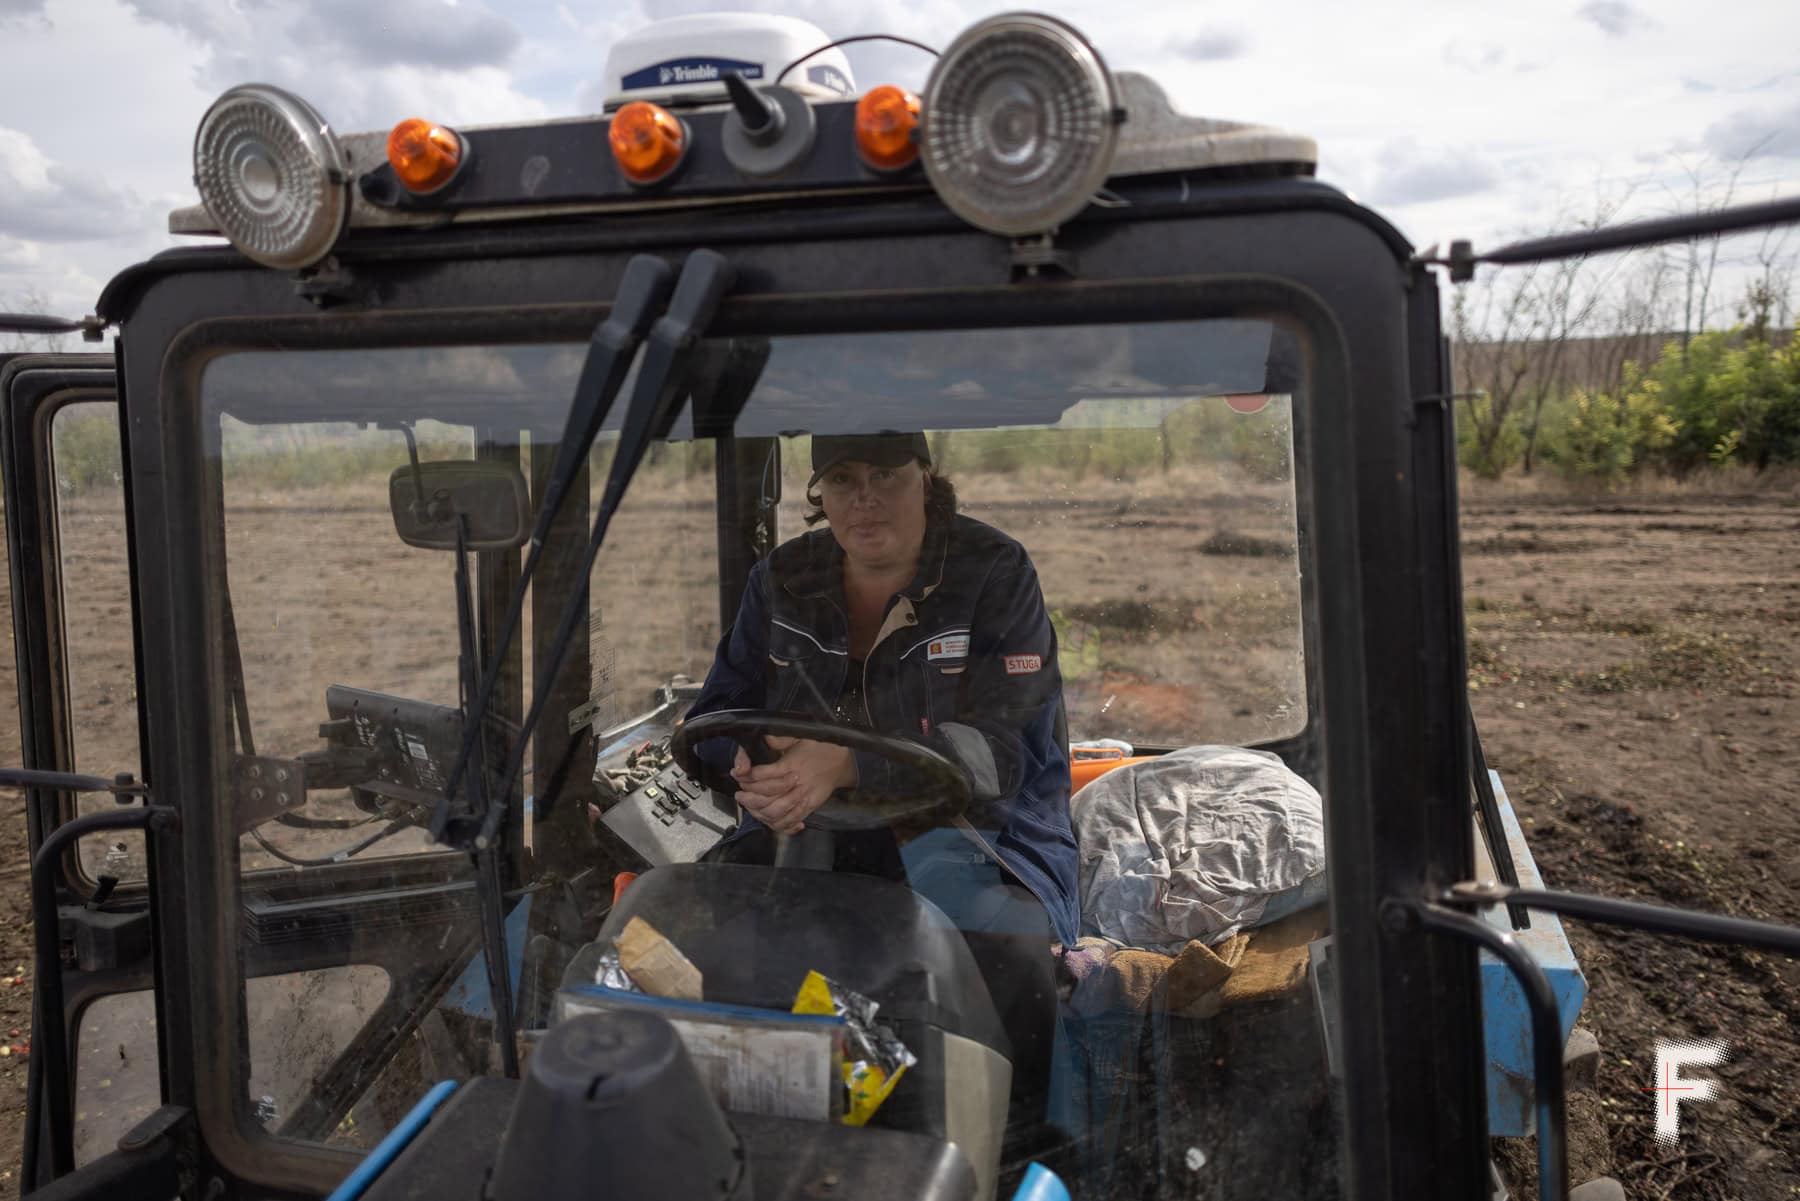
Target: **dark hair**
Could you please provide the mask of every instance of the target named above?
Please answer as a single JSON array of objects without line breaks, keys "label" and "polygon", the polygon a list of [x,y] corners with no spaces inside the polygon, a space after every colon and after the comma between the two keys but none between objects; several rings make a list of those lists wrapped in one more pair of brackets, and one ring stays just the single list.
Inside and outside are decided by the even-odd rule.
[{"label": "dark hair", "polygon": [[[925,505],[928,526],[947,521],[956,512],[957,506],[956,490],[951,480],[946,476],[937,474],[931,468],[925,467],[927,490]],[[804,517],[805,523],[810,527],[826,519],[820,496],[809,490],[805,498],[809,508]]]}]

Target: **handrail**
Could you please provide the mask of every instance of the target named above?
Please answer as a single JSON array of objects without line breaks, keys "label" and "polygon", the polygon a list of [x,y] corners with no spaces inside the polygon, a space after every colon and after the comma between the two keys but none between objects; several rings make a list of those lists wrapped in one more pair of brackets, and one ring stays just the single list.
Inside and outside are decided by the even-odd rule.
[{"label": "handrail", "polygon": [[1513,972],[1525,994],[1532,1021],[1535,1092],[1538,1122],[1538,1190],[1541,1201],[1565,1201],[1567,1190],[1566,1084],[1563,1073],[1561,1035],[1556,997],[1548,975],[1512,933],[1497,929],[1475,916],[1422,900],[1386,901],[1383,914],[1394,913],[1402,924],[1414,922],[1427,929],[1467,939],[1492,952]]},{"label": "handrail", "polygon": [[[171,807],[148,804],[81,815],[57,827],[44,838],[32,861],[31,878],[35,949],[34,1028],[33,1069],[42,1061],[41,1078],[48,1110],[51,1180],[74,1170],[72,1092],[60,949],[61,934],[56,896],[57,875],[64,852],[85,835],[108,830],[141,829],[151,834],[178,828],[180,815]],[[22,1176],[27,1187],[35,1183],[37,1115],[28,1111]],[[35,1108],[36,1091],[28,1089],[28,1110]]]}]

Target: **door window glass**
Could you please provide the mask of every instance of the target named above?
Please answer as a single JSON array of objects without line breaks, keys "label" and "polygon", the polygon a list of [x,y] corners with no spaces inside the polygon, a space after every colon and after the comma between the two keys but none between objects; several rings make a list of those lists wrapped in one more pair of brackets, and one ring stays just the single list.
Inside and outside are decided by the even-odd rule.
[{"label": "door window glass", "polygon": [[149,990],[139,990],[100,997],[83,1010],[77,1034],[75,1096],[75,1158],[78,1168],[115,1150],[120,1138],[161,1104],[154,997]]},{"label": "door window glass", "polygon": [[[64,626],[64,655],[70,739],[75,772],[111,777],[119,771],[139,772],[137,695],[117,403],[107,400],[74,402],[57,409],[50,424],[58,582]],[[143,837],[138,831],[116,831],[82,840],[78,851],[83,872],[92,879],[109,874],[124,882],[144,879]],[[115,804],[107,794],[81,794],[76,801],[79,812],[111,809]]]}]

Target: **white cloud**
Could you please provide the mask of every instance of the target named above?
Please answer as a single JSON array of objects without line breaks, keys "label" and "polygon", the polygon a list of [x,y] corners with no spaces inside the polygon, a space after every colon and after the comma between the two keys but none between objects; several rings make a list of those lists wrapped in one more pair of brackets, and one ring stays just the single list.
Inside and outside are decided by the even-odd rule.
[{"label": "white cloud", "polygon": [[1214,28],[1173,40],[1170,48],[1183,58],[1198,62],[1215,62],[1242,57],[1248,49],[1248,41],[1241,32],[1232,29]]},{"label": "white cloud", "polygon": [[[1727,22],[1712,8],[1653,0],[1570,0],[1561,7],[1487,5],[1474,25],[1468,8],[1416,0],[1387,0],[1377,21],[1366,7],[1316,0],[1232,10],[1227,26],[1188,0],[1059,0],[1054,10],[1091,36],[1113,70],[1148,70],[1186,112],[1280,125],[1320,140],[1322,177],[1354,191],[1407,230],[1472,237],[1479,246],[1591,207],[1597,189],[1635,190],[1627,216],[1651,214],[1682,181],[1679,146],[1725,158],[1767,133],[1800,128],[1800,83],[1790,53],[1800,42],[1800,6],[1789,0],[1739,0]],[[853,0],[321,0],[0,0],[7,66],[0,74],[0,179],[29,179],[32,194],[61,196],[58,214],[1,200],[0,295],[38,287],[63,311],[87,310],[100,280],[166,246],[165,210],[191,201],[190,142],[202,112],[227,85],[258,79],[288,87],[314,103],[338,129],[381,129],[410,114],[464,125],[597,111],[605,51],[616,37],[657,17],[723,9],[782,12],[814,21],[831,37],[887,30],[942,47],[978,17],[1020,7],[1016,0],[923,0],[904,6]],[[858,81],[922,86],[932,60],[908,47],[875,43],[847,48]],[[1746,173],[1744,195],[1778,175],[1796,154],[1780,136]]]},{"label": "white cloud", "polygon": [[1578,9],[1578,15],[1596,26],[1609,36],[1619,38],[1635,32],[1654,27],[1654,22],[1632,5],[1621,0],[1592,0]]},{"label": "white cloud", "polygon": [[1388,143],[1380,152],[1379,172],[1370,198],[1378,205],[1421,204],[1478,194],[1493,189],[1501,179],[1498,170],[1481,156],[1466,149],[1422,146],[1415,139],[1403,138]]},{"label": "white cloud", "polygon": [[87,241],[112,238],[118,230],[141,222],[144,208],[139,199],[113,186],[93,172],[68,168],[51,161],[27,134],[0,126],[0,234],[41,241]]},{"label": "white cloud", "polygon": [[42,265],[42,256],[36,243],[0,234],[0,272],[23,272],[36,270]]},{"label": "white cloud", "polygon": [[0,187],[8,191],[23,190],[28,192],[48,189],[50,185],[49,174],[50,162],[29,136],[23,132],[0,127]]},{"label": "white cloud", "polygon": [[1490,42],[1472,43],[1458,39],[1446,44],[1443,51],[1443,60],[1446,64],[1461,70],[1478,73],[1492,70],[1504,64],[1508,55],[1502,46]]},{"label": "white cloud", "polygon": [[389,127],[405,117],[425,114],[446,122],[481,123],[547,116],[545,104],[516,90],[504,66],[524,40],[516,24],[474,4],[448,4],[440,0],[393,0],[375,5],[361,0],[242,0],[232,5],[192,0],[129,0],[131,7],[148,20],[174,30],[201,52],[194,79],[212,97],[241,82],[273,83],[306,98],[337,128],[351,130]]},{"label": "white cloud", "polygon": [[45,0],[0,0],[0,30],[9,26],[18,27],[31,23],[44,21]]},{"label": "white cloud", "polygon": [[1733,162],[1745,158],[1800,159],[1800,101],[1783,109],[1741,110],[1708,127],[1703,138],[1704,146],[1720,159]]},{"label": "white cloud", "polygon": [[446,4],[441,0],[387,0],[376,6],[361,0],[315,0],[298,11],[288,30],[297,45],[343,56],[348,61],[375,69],[399,63],[456,70],[504,64],[523,40],[517,27],[509,20],[473,3]]}]

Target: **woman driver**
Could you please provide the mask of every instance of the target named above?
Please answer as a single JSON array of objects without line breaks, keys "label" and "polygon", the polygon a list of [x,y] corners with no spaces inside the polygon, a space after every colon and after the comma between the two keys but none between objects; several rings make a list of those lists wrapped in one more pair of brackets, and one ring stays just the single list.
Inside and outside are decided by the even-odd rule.
[{"label": "woman driver", "polygon": [[[928,443],[920,433],[814,437],[808,499],[829,527],[789,540],[753,569],[734,626],[725,634],[692,715],[729,708],[787,711],[916,738],[960,764],[969,779],[974,804],[952,825],[900,841],[891,830],[836,835],[836,868],[902,879],[940,906],[966,935],[1015,1045],[1015,1075],[1036,1076],[1048,1062],[1055,989],[1046,940],[1077,941],[1077,851],[1068,808],[1070,780],[1055,641],[1032,562],[1016,540],[956,512],[951,483],[931,471]],[[840,788],[906,796],[909,772],[880,755],[816,741],[768,737],[776,762],[754,766],[740,748],[728,768],[744,817],[738,831],[709,859],[772,863],[775,833],[794,833]],[[721,771],[733,751],[717,740],[700,750]]]}]

